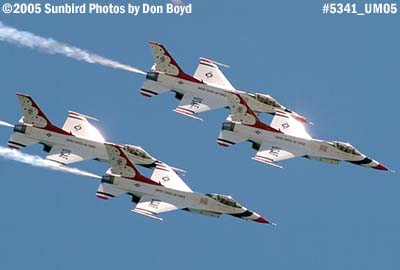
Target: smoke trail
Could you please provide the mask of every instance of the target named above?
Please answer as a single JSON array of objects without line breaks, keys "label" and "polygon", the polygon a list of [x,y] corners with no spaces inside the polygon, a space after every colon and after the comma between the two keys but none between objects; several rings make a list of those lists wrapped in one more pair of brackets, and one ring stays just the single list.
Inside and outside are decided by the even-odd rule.
[{"label": "smoke trail", "polygon": [[7,122],[0,120],[0,125],[3,126],[9,127],[13,127],[15,126]]},{"label": "smoke trail", "polygon": [[106,58],[69,45],[62,43],[50,38],[45,38],[41,37],[29,32],[19,30],[5,25],[0,21],[0,41],[4,41],[21,46],[27,47],[51,54],[61,54],[74,59],[91,63],[96,63],[105,66],[113,68],[120,69],[141,74],[146,74],[146,73],[134,67],[117,62]]},{"label": "smoke trail", "polygon": [[23,153],[17,150],[7,148],[0,146],[0,156],[4,158],[20,162],[31,165],[36,167],[40,167],[63,172],[69,173],[96,178],[101,178],[100,176],[75,168],[70,168],[42,158],[38,156],[34,156],[29,154]]}]

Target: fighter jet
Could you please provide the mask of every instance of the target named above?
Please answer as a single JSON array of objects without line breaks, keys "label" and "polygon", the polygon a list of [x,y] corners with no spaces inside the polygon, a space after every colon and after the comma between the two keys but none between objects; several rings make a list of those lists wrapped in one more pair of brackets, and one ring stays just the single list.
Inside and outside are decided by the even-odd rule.
[{"label": "fighter jet", "polygon": [[272,114],[282,111],[303,122],[308,122],[306,118],[284,107],[269,95],[258,93],[249,93],[235,89],[217,66],[227,66],[212,60],[204,58],[200,58],[200,62],[195,72],[194,76],[189,75],[183,71],[162,44],[154,42],[149,42],[155,63],[151,71],[147,73],[146,79],[141,88],[140,92],[143,96],[150,97],[157,95],[170,90],[175,92],[175,96],[180,102],[178,106],[174,111],[186,116],[202,120],[194,114],[229,106],[223,90],[229,90],[240,94],[254,111],[258,113],[262,112]]},{"label": "fighter jet", "polygon": [[328,163],[336,164],[343,160],[354,164],[379,170],[388,170],[384,165],[373,159],[367,157],[350,144],[337,141],[329,141],[314,139],[309,135],[305,129],[303,124],[289,114],[279,113],[275,114],[270,126],[261,122],[245,101],[239,94],[227,91],[226,96],[228,100],[231,114],[222,125],[222,130],[218,136],[217,143],[225,147],[233,145],[242,141],[251,141],[253,147],[257,152],[253,159],[266,164],[282,168],[276,162],[296,157],[304,157]]},{"label": "fighter jet", "polygon": [[[85,160],[93,159],[105,162],[108,162],[108,156],[104,145],[105,140],[101,134],[87,119],[98,120],[96,119],[76,112],[70,111],[67,119],[62,128],[53,125],[31,97],[17,92],[17,96],[22,110],[23,116],[18,123],[12,127],[15,129],[8,142],[8,147],[16,149],[22,148],[35,143],[43,144],[44,151],[48,152],[46,159],[65,165]],[[158,161],[143,149],[138,146],[124,144],[123,146],[132,161],[136,164],[147,167],[154,168]],[[174,168],[179,173],[185,173],[182,169]],[[1,121],[4,125],[5,122]]]},{"label": "fighter jet", "polygon": [[132,196],[132,200],[136,205],[132,212],[159,220],[163,220],[158,215],[162,213],[180,209],[195,213],[216,217],[225,214],[244,219],[261,223],[270,223],[269,221],[258,214],[246,208],[229,196],[217,194],[203,194],[192,191],[175,172],[171,167],[164,163],[158,163],[152,174],[150,179],[140,173],[135,167],[123,148],[117,145],[106,143],[105,145],[112,167],[102,179],[96,194],[100,199],[107,199],[124,194],[128,194]]}]

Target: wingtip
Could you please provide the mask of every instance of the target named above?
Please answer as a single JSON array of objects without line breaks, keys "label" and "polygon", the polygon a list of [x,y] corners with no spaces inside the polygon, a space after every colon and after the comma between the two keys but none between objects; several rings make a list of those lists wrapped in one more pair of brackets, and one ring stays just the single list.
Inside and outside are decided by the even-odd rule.
[{"label": "wingtip", "polygon": [[195,116],[191,113],[189,113],[185,111],[178,107],[172,110],[173,111],[182,115],[185,116],[198,120],[202,122],[203,122],[203,119],[199,117]]},{"label": "wingtip", "polygon": [[216,61],[214,60],[203,57],[200,57],[200,61],[202,61],[214,64],[220,66],[227,68],[230,68],[230,66]]},{"label": "wingtip", "polygon": [[18,92],[16,94],[17,96],[21,96],[30,98],[30,96],[26,94]]},{"label": "wingtip", "polygon": [[69,110],[68,113],[74,115],[80,116],[85,118],[90,119],[95,121],[99,121],[100,120],[94,117],[83,114],[75,111]]},{"label": "wingtip", "polygon": [[254,160],[271,166],[276,168],[283,169],[283,166],[267,160],[264,157],[260,156],[255,156],[251,158],[253,159],[251,160]]},{"label": "wingtip", "polygon": [[155,215],[150,212],[149,211],[135,208],[136,209],[131,209],[131,212],[135,213],[151,218],[159,221],[163,221],[163,218],[159,217],[160,216]]},{"label": "wingtip", "polygon": [[162,45],[160,43],[153,41],[148,41],[149,44],[160,45]]}]

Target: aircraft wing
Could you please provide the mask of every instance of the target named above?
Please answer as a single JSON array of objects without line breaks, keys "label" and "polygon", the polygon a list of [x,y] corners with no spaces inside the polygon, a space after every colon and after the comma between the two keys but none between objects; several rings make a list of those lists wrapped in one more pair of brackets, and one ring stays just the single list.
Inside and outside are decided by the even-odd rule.
[{"label": "aircraft wing", "polygon": [[183,97],[178,106],[174,111],[181,114],[194,118],[201,120],[201,119],[193,115],[195,114],[223,107],[227,106],[225,97],[218,98],[214,96],[208,95],[195,95],[190,93],[186,93]]},{"label": "aircraft wing", "polygon": [[96,157],[94,156],[89,154],[81,153],[75,150],[68,149],[58,145],[57,145],[53,147],[52,147],[46,158],[47,159],[65,165],[69,164],[86,160],[94,159]]},{"label": "aircraft wing", "polygon": [[95,141],[100,142],[105,142],[105,140],[101,134],[88,120],[88,118],[91,119],[98,120],[76,112],[70,111],[67,119],[62,129],[66,131],[71,133],[76,136],[81,137]]},{"label": "aircraft wing", "polygon": [[274,144],[263,143],[256,154],[252,159],[263,163],[277,167],[281,168],[283,167],[274,163],[276,162],[292,158],[302,156],[302,154],[296,153],[283,149],[280,147],[273,145]]},{"label": "aircraft wing", "polygon": [[285,134],[306,139],[312,139],[312,138],[307,132],[303,123],[298,120],[294,118],[289,114],[288,113],[279,111],[280,112],[276,112],[273,118],[270,126],[280,131]]},{"label": "aircraft wing", "polygon": [[176,210],[180,208],[170,203],[164,202],[152,197],[148,195],[143,195],[140,200],[136,206],[132,211],[133,212],[152,218],[159,220],[163,220],[162,218],[158,217],[158,214],[165,212],[172,211]]},{"label": "aircraft wing", "polygon": [[235,89],[227,79],[218,67],[218,65],[220,65],[225,66],[225,65],[215,62],[215,61],[204,58],[200,58],[200,62],[195,72],[194,76],[195,78],[200,80],[209,85],[214,86],[221,88],[225,90],[235,90]]},{"label": "aircraft wing", "polygon": [[161,184],[165,187],[183,191],[192,192],[192,191],[187,185],[177,174],[172,167],[164,163],[157,161],[156,166],[150,179]]}]

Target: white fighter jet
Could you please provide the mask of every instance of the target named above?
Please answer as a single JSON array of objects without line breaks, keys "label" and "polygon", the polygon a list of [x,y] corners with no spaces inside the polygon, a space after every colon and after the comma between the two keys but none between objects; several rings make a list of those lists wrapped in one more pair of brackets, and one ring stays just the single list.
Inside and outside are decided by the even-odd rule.
[{"label": "white fighter jet", "polygon": [[[18,124],[14,125],[14,131],[8,142],[9,148],[19,149],[35,143],[44,145],[44,151],[48,152],[46,159],[65,165],[80,161],[93,159],[105,162],[108,162],[108,156],[104,145],[105,140],[99,131],[93,125],[89,123],[88,119],[95,119],[79,113],[70,111],[67,119],[62,128],[53,125],[30,96],[24,94],[16,93],[22,110],[23,115]],[[129,145],[123,145],[124,148],[133,162],[146,167],[154,168],[158,161],[139,146]],[[179,173],[184,173],[184,171],[176,168],[173,168]],[[5,122],[1,121],[3,126]],[[9,126],[13,126],[12,125],[5,123]]]},{"label": "white fighter jet", "polygon": [[254,149],[258,151],[253,158],[254,160],[282,168],[274,162],[276,162],[296,157],[304,157],[328,163],[336,164],[343,160],[354,164],[379,170],[388,170],[384,165],[373,159],[369,158],[348,143],[336,141],[328,141],[313,139],[306,131],[303,124],[293,118],[290,114],[276,113],[270,125],[261,122],[242,97],[236,93],[227,91],[226,94],[231,112],[231,114],[223,124],[222,129],[217,139],[217,143],[226,147],[244,141],[251,141]]},{"label": "white fighter jet", "polygon": [[205,58],[200,58],[200,62],[193,76],[186,74],[178,65],[163,45],[155,42],[149,42],[155,63],[151,71],[147,73],[145,82],[142,85],[140,93],[148,98],[170,90],[175,92],[175,97],[181,101],[174,111],[186,116],[202,120],[194,114],[229,106],[223,90],[229,90],[240,94],[247,102],[253,111],[274,114],[282,111],[303,122],[308,122],[306,118],[284,107],[269,95],[258,93],[249,93],[237,90],[230,83],[218,67],[219,66],[227,66]]},{"label": "white fighter jet", "polygon": [[214,217],[218,217],[223,214],[261,223],[270,223],[269,221],[258,214],[244,207],[231,197],[229,196],[217,194],[203,194],[192,191],[175,172],[171,167],[164,163],[159,163],[154,170],[150,179],[139,173],[126,153],[123,147],[113,144],[105,144],[112,167],[102,179],[96,194],[100,199],[107,199],[124,194],[128,194],[132,196],[132,200],[137,206],[131,211],[158,220],[163,220],[158,215],[162,213],[179,209]]}]

